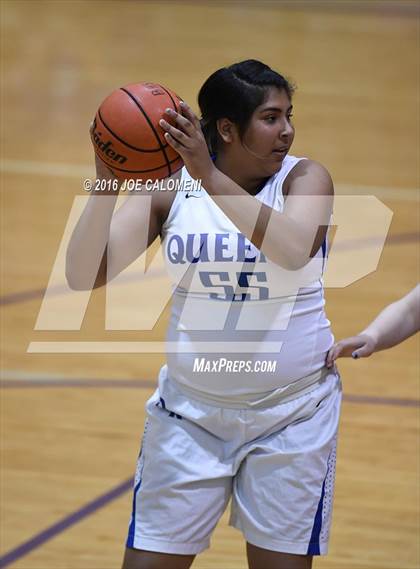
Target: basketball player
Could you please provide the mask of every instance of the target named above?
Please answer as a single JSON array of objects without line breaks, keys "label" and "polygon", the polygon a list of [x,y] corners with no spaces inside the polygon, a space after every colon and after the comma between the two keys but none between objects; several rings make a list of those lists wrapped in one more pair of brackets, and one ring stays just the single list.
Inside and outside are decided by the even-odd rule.
[{"label": "basketball player", "polygon": [[355,336],[344,339],[336,343],[330,350],[327,357],[327,367],[331,368],[338,357],[352,357],[356,359],[363,357],[368,357],[375,352],[393,347],[419,331],[420,327],[420,285],[418,285],[402,298],[389,305],[368,325],[366,329]]},{"label": "basketball player", "polygon": [[[123,569],[188,569],[197,555],[209,546],[212,532],[232,497],[231,525],[240,530],[246,541],[249,569],[310,569],[313,555],[327,554],[335,472],[335,454],[342,388],[336,369],[326,369],[324,360],[334,341],[324,310],[322,278],[326,255],[326,235],[332,207],[333,185],[326,168],[313,161],[288,154],[293,141],[292,104],[293,86],[282,76],[259,61],[247,60],[216,71],[205,82],[198,95],[201,123],[185,103],[180,114],[170,111],[160,123],[169,144],[182,156],[185,166],[179,175],[182,182],[201,179],[200,191],[155,192],[150,211],[139,196],[132,195],[115,214],[115,196],[92,195],[75,229],[68,248],[66,274],[71,287],[81,289],[103,285],[130,264],[159,236],[174,289],[168,335],[167,364],[160,370],[158,388],[146,404],[147,417],[135,479],[132,517],[129,528]],[[97,177],[110,179],[113,175],[97,158]],[[146,243],[140,237],[146,224],[149,229]]]}]

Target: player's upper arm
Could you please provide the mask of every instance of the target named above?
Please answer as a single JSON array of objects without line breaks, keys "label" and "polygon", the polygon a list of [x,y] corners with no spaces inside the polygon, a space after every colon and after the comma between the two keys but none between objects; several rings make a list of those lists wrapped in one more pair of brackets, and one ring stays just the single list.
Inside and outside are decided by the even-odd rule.
[{"label": "player's upper arm", "polygon": [[142,254],[158,235],[160,230],[156,204],[152,203],[155,198],[149,195],[141,194],[139,195],[130,195],[114,215],[111,222],[110,231],[106,254],[107,270],[107,278],[109,281],[123,270]]},{"label": "player's upper arm", "polygon": [[332,179],[327,170],[320,164],[311,160],[301,160],[292,170],[286,179],[287,189],[288,191],[283,212],[299,227],[299,233],[302,237],[301,250],[304,263],[307,262],[308,258],[314,256],[321,246],[325,238],[332,213],[334,191]]},{"label": "player's upper arm", "polygon": [[125,201],[114,214],[111,221],[109,238],[104,256],[95,286],[101,286],[121,272],[140,256],[155,240],[160,233],[162,225],[168,213],[176,192],[163,191],[145,192],[145,191],[129,194]]}]

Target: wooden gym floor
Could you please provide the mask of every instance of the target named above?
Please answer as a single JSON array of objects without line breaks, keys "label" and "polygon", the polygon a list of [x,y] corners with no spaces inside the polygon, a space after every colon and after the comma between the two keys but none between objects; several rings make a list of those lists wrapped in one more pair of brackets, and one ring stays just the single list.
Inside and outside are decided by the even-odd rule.
[{"label": "wooden gym floor", "polygon": [[[109,569],[119,567],[131,508],[131,482],[143,426],[145,401],[153,391],[163,354],[29,353],[30,342],[163,340],[166,312],[154,331],[144,335],[131,331],[104,331],[104,290],[94,292],[80,331],[34,329],[75,196],[83,196],[82,179],[94,173],[88,126],[99,103],[112,89],[133,81],[150,80],[170,86],[196,108],[196,93],[207,76],[220,66],[251,57],[261,59],[292,78],[298,85],[295,101],[296,139],[292,153],[316,158],[330,169],[339,193],[374,195],[393,211],[393,219],[377,270],[344,288],[327,288],[327,312],[337,339],[357,332],[387,304],[410,290],[419,281],[419,158],[419,3],[402,1],[254,2],[41,1],[1,0],[2,51],[2,183],[1,276],[2,280],[1,501],[1,567],[20,569]],[[316,569],[415,569],[419,567],[419,338],[412,338],[400,346],[363,361],[340,361],[345,396],[341,425],[333,528],[329,557],[315,560]],[[238,569],[247,567],[241,535],[228,526],[226,514],[214,534],[212,548],[197,558],[194,568]],[[168,283],[159,269],[150,278],[150,294],[155,294]],[[59,306],[66,293],[58,280],[51,291]]]}]

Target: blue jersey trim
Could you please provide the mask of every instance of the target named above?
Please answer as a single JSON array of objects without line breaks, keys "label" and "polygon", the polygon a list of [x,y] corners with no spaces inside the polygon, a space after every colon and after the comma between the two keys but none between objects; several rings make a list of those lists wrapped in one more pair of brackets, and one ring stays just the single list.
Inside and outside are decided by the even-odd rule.
[{"label": "blue jersey trim", "polygon": [[326,237],[323,242],[321,248],[322,246],[322,253],[324,260],[327,256],[327,242]]},{"label": "blue jersey trim", "polygon": [[322,267],[322,271],[326,270],[325,269],[326,262],[327,256],[327,237],[325,237],[321,247],[322,251],[323,263]]}]

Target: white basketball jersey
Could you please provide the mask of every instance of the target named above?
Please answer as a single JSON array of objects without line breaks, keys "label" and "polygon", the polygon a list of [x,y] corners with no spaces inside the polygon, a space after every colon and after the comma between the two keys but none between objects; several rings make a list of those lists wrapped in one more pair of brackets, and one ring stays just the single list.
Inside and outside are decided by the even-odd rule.
[{"label": "white basketball jersey", "polygon": [[[325,315],[322,276],[326,253],[326,244],[322,246],[315,257],[300,271],[289,271],[273,263],[247,239],[224,213],[202,187],[198,190],[178,191],[162,230],[162,246],[167,269],[173,283],[173,293],[171,315],[167,338],[167,369],[162,370],[174,381],[199,393],[226,399],[243,399],[284,387],[320,370],[324,366],[325,356],[333,342],[330,325]],[[270,178],[255,198],[281,213],[284,203],[282,184],[289,172],[302,158],[286,156],[280,170]],[[193,182],[185,166],[182,171],[182,182]],[[241,208],[241,198],[233,197]],[[287,247],[287,243],[280,243],[280,247]]]}]

